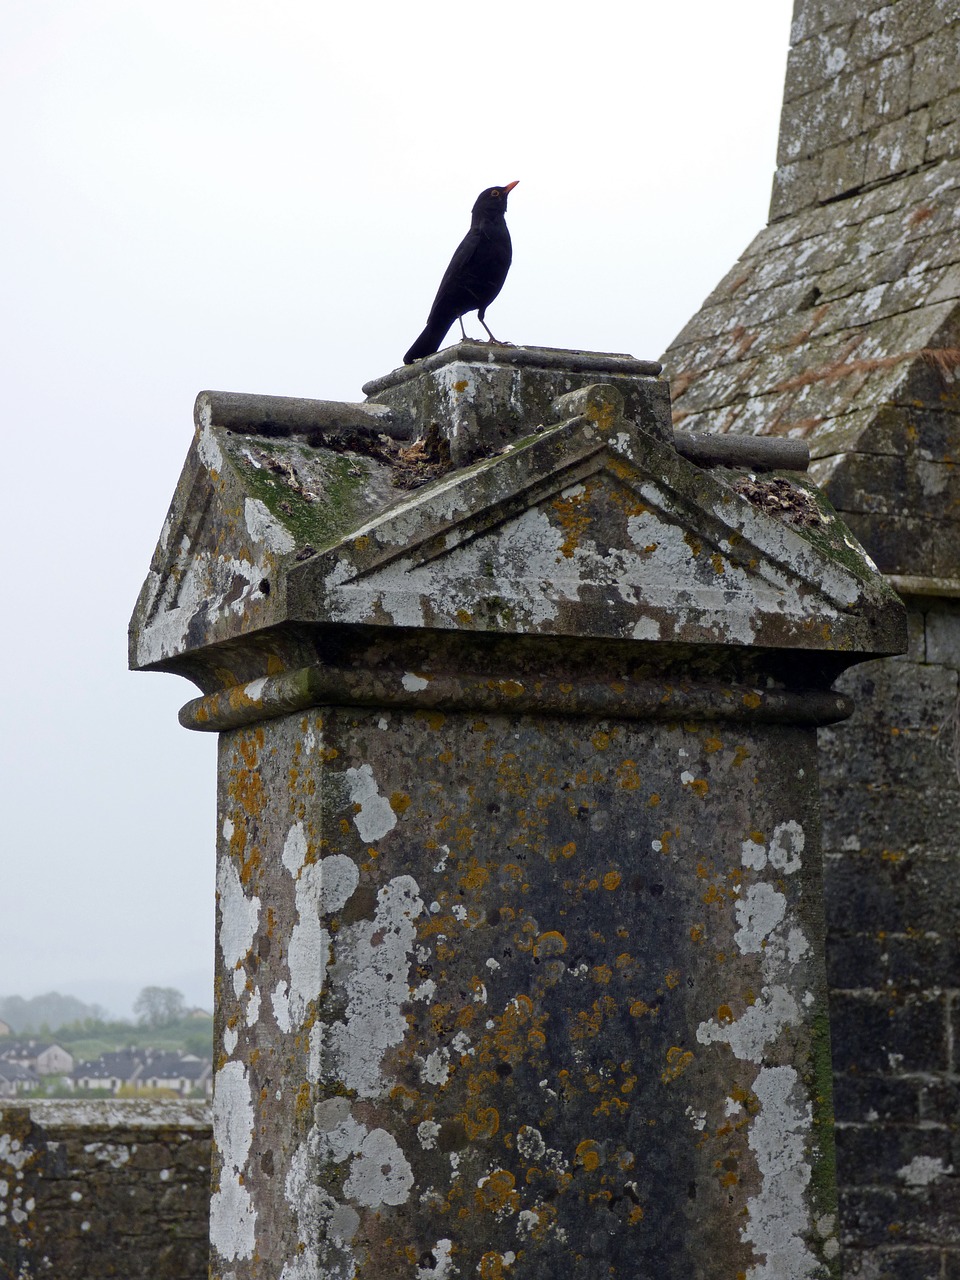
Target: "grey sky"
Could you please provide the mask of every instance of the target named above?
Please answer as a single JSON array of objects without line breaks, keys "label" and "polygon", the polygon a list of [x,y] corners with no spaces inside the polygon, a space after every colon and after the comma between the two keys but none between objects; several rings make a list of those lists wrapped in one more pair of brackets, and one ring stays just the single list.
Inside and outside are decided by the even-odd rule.
[{"label": "grey sky", "polygon": [[790,0],[556,3],[321,3],[231,0],[6,0],[0,68],[0,107],[4,124],[2,308],[5,428],[2,836],[0,851],[0,996],[60,989],[125,1012],[141,985],[179,985],[193,1003],[212,1004],[215,740],[179,729],[175,712],[195,691],[178,677],[127,674],[124,632],[191,439],[193,398],[201,388],[360,400],[362,382],[392,369],[421,328],[442,272],[483,186],[520,179],[509,203],[515,266],[487,318],[497,336],[517,342],[658,355],[766,220],[789,32]]}]

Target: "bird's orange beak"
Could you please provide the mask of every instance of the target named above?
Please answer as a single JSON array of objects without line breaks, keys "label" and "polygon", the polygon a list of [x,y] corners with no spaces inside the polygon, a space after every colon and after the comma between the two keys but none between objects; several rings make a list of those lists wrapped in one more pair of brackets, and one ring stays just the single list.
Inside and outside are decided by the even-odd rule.
[{"label": "bird's orange beak", "polygon": [[503,188],[504,194],[508,194],[516,185],[518,185],[519,180],[517,180],[505,185]]}]

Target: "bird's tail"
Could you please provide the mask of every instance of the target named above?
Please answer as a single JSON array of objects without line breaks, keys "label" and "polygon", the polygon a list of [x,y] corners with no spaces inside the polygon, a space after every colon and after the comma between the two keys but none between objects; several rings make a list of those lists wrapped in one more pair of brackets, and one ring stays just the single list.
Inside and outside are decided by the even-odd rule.
[{"label": "bird's tail", "polygon": [[411,347],[403,357],[404,364],[409,364],[437,351],[452,322],[443,318],[435,319],[431,318],[422,332]]}]

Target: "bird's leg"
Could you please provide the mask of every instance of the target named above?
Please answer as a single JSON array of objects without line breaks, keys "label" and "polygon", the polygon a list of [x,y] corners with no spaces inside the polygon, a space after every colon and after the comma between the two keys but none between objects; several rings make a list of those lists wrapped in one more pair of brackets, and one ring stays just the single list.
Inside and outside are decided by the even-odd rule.
[{"label": "bird's leg", "polygon": [[499,345],[513,346],[513,344],[499,341],[492,333],[485,321],[478,313],[478,319],[488,335],[490,342]]},{"label": "bird's leg", "polygon": [[463,323],[462,315],[458,318],[460,326],[463,340],[466,341],[468,340]]}]

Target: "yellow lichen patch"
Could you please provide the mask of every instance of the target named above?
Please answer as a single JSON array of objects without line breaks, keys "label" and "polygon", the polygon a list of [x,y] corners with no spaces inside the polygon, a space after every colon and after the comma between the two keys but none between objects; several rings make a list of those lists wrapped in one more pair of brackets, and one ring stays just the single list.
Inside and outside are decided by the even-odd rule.
[{"label": "yellow lichen patch", "polygon": [[575,1162],[583,1166],[586,1171],[590,1172],[598,1168],[600,1164],[600,1155],[598,1144],[593,1140],[586,1139],[577,1144],[575,1155]]},{"label": "yellow lichen patch", "polygon": [[311,1090],[309,1084],[305,1082],[298,1089],[295,1101],[295,1113],[301,1124],[311,1111]]},{"label": "yellow lichen patch", "polygon": [[504,696],[514,698],[522,695],[525,690],[524,685],[512,679],[507,679],[491,682],[492,686],[500,691]]},{"label": "yellow lichen patch", "polygon": [[498,1132],[500,1125],[499,1113],[495,1107],[478,1108],[472,1116],[462,1112],[460,1117],[468,1138],[472,1141],[492,1138]]},{"label": "yellow lichen patch", "polygon": [[715,737],[707,737],[704,741],[704,749],[706,753],[711,754],[716,752],[722,749],[723,745],[722,741]]},{"label": "yellow lichen patch", "polygon": [[702,924],[698,924],[691,927],[689,933],[690,939],[695,943],[699,943],[703,941],[705,934],[705,928]]},{"label": "yellow lichen patch", "polygon": [[437,731],[442,728],[446,721],[446,717],[443,713],[432,711],[417,711],[416,718],[426,723],[432,730]]},{"label": "yellow lichen patch", "polygon": [[608,732],[601,730],[597,730],[592,736],[591,741],[594,747],[598,751],[603,751],[608,749],[612,738]]},{"label": "yellow lichen patch", "polygon": [[575,1041],[592,1038],[599,1034],[605,1017],[612,1016],[616,1011],[616,1003],[611,996],[604,996],[602,1000],[593,1002],[590,1010],[579,1011],[573,1024],[570,1029],[570,1038]]},{"label": "yellow lichen patch", "polygon": [[661,802],[661,796],[657,793],[652,793],[648,801],[648,807],[657,807]]},{"label": "yellow lichen patch", "polygon": [[698,557],[701,553],[702,549],[702,544],[690,530],[684,533],[684,540],[690,548],[694,557]]},{"label": "yellow lichen patch", "polygon": [[516,1179],[510,1171],[501,1169],[493,1172],[481,1180],[475,1193],[475,1198],[479,1208],[491,1212],[498,1213],[504,1210],[508,1213],[516,1212],[519,1207],[520,1199],[519,1194],[516,1190]]},{"label": "yellow lichen patch", "polygon": [[261,863],[261,854],[259,849],[255,845],[247,857],[242,860],[240,866],[240,880],[245,887],[249,886],[251,880],[256,872],[260,871]]},{"label": "yellow lichen patch", "polygon": [[721,905],[725,902],[726,894],[723,888],[715,884],[711,884],[702,898],[703,903],[709,905],[716,903]]},{"label": "yellow lichen patch", "polygon": [[541,1242],[555,1222],[558,1216],[557,1211],[552,1205],[538,1203],[533,1206],[531,1211],[536,1217],[536,1222],[530,1225],[528,1216],[528,1224],[527,1229],[531,1238],[537,1242]]},{"label": "yellow lichen patch", "polygon": [[563,934],[558,931],[545,931],[535,941],[533,947],[533,953],[536,958],[541,959],[562,955],[567,949],[567,941]]},{"label": "yellow lichen patch", "polygon": [[533,951],[539,931],[537,926],[532,920],[525,920],[514,935],[514,944],[518,950],[525,953]]},{"label": "yellow lichen patch", "polygon": [[751,709],[756,709],[761,705],[762,699],[760,695],[754,691],[747,691],[742,696],[742,701],[745,706]]},{"label": "yellow lichen patch", "polygon": [[673,1081],[685,1072],[694,1060],[693,1052],[685,1051],[680,1046],[673,1046],[667,1051],[666,1060],[667,1065],[661,1073],[661,1080],[665,1083]]},{"label": "yellow lichen patch", "polygon": [[905,856],[904,851],[883,849],[881,852],[881,860],[887,861],[893,863],[901,862]]},{"label": "yellow lichen patch", "polygon": [[637,1205],[632,1207],[628,1214],[627,1219],[629,1225],[635,1225],[641,1221],[644,1216],[644,1210],[642,1206]]},{"label": "yellow lichen patch", "polygon": [[612,969],[605,964],[592,967],[590,974],[591,979],[596,983],[602,985],[608,985],[613,975]]},{"label": "yellow lichen patch", "polygon": [[559,851],[561,856],[567,859],[573,857],[576,852],[577,847],[575,841],[570,841],[562,846]]},{"label": "yellow lichen patch", "polygon": [[622,877],[620,873],[616,871],[610,871],[603,876],[602,883],[605,890],[612,891],[617,889],[621,883]]},{"label": "yellow lichen patch", "polygon": [[240,771],[232,791],[237,801],[247,814],[253,817],[258,817],[266,805],[266,794],[258,771],[252,769]]},{"label": "yellow lichen patch", "polygon": [[411,803],[411,797],[406,793],[398,791],[391,794],[389,801],[391,807],[395,814],[402,815],[409,807]]},{"label": "yellow lichen patch", "polygon": [[469,381],[466,379],[459,379],[452,384],[454,390],[461,394],[466,391],[469,385]]},{"label": "yellow lichen patch", "polygon": [[692,792],[698,795],[701,799],[705,797],[709,791],[709,783],[704,779],[694,779],[686,784]]},{"label": "yellow lichen patch", "polygon": [[582,537],[593,521],[587,504],[590,496],[589,484],[583,492],[556,498],[552,504],[557,522],[564,533],[564,539],[561,545],[561,552],[565,558],[572,558]]},{"label": "yellow lichen patch", "polygon": [[506,1273],[504,1269],[506,1264],[501,1254],[494,1252],[488,1252],[482,1256],[479,1266],[480,1280],[504,1280]]},{"label": "yellow lichen patch", "polygon": [[456,613],[456,619],[461,626],[469,626],[472,622],[472,615],[466,610],[462,609],[458,609]]},{"label": "yellow lichen patch", "polygon": [[629,953],[622,953],[616,957],[615,966],[619,971],[627,967],[628,967],[634,963],[633,958]]},{"label": "yellow lichen patch", "polygon": [[465,873],[460,879],[460,883],[463,888],[473,890],[481,889],[488,881],[490,877],[490,872],[488,868],[480,864],[476,859],[472,858]]},{"label": "yellow lichen patch", "polygon": [[642,1017],[652,1012],[655,1017],[657,1011],[651,1008],[652,1007],[642,1000],[639,999],[631,1003],[629,1010],[630,1015],[634,1017]]},{"label": "yellow lichen patch", "polygon": [[664,981],[667,987],[672,990],[678,986],[681,978],[681,975],[679,970],[674,969],[667,972],[664,978]]},{"label": "yellow lichen patch", "polygon": [[715,574],[719,576],[723,575],[725,568],[725,562],[722,556],[718,553],[714,553],[710,558],[711,565]]},{"label": "yellow lichen patch", "polygon": [[740,767],[744,761],[750,758],[750,752],[745,746],[737,746],[732,763],[733,767]]},{"label": "yellow lichen patch", "polygon": [[734,1021],[734,1015],[730,1006],[726,1004],[721,1004],[717,1010],[717,1020],[722,1025],[729,1024]]},{"label": "yellow lichen patch", "polygon": [[641,785],[641,779],[634,760],[624,760],[617,768],[617,786],[628,791],[638,790]]}]

